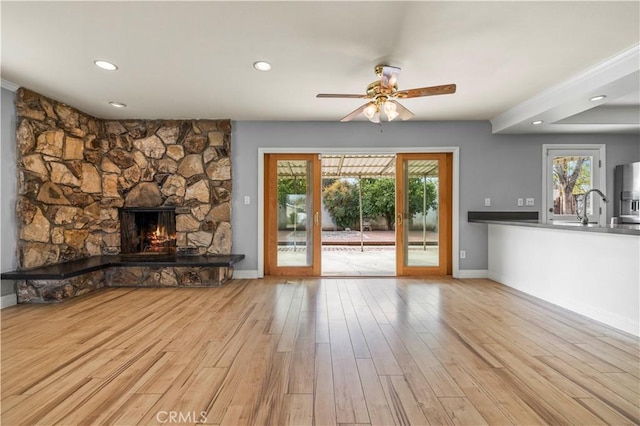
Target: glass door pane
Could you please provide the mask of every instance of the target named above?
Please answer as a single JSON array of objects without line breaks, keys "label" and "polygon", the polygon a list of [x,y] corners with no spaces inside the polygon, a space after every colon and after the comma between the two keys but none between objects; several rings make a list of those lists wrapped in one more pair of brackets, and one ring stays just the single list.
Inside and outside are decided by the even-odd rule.
[{"label": "glass door pane", "polygon": [[300,266],[311,266],[313,261],[313,248],[312,201],[310,180],[311,162],[302,160],[277,160],[278,236],[277,266],[281,267]]},{"label": "glass door pane", "polygon": [[450,249],[451,245],[450,229],[451,217],[451,178],[448,154],[398,154],[396,170],[397,176],[396,206],[397,275],[414,275],[429,274],[442,275],[450,273],[451,257]]},{"label": "glass door pane", "polygon": [[405,160],[405,185],[406,191],[404,203],[405,221],[404,231],[405,235],[404,242],[404,249],[407,254],[405,258],[405,266],[439,266],[438,225],[438,197],[439,165],[437,160]]},{"label": "glass door pane", "polygon": [[320,274],[320,219],[319,215],[320,197],[320,162],[317,155],[305,154],[269,154],[265,158],[265,275],[289,275],[312,276]]}]

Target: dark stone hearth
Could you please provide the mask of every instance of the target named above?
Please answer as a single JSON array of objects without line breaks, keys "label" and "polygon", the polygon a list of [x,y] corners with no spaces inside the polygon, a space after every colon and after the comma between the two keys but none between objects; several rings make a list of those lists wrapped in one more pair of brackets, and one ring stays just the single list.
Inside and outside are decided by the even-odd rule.
[{"label": "dark stone hearth", "polygon": [[233,272],[233,265],[243,259],[245,255],[222,255],[220,256],[160,256],[149,258],[128,258],[124,256],[96,256],[89,258],[35,269],[28,271],[14,271],[2,274],[2,279],[16,279],[18,303],[47,303],[58,302],[88,293],[104,287],[204,287],[219,286],[231,279]]},{"label": "dark stone hearth", "polygon": [[106,255],[90,257],[63,263],[58,263],[46,266],[0,273],[0,279],[5,280],[62,280],[113,267],[123,267],[128,268],[140,266],[149,267],[231,267],[245,258],[243,254],[220,254],[218,255],[147,256]]}]

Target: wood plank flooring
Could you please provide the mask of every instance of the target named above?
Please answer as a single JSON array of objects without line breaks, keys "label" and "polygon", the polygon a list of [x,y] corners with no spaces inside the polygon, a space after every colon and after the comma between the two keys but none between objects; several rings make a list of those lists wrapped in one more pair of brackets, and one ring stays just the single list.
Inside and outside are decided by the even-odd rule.
[{"label": "wood plank flooring", "polygon": [[111,288],[57,305],[17,306],[1,310],[1,421],[3,425],[152,424],[285,425],[369,425],[640,424],[640,345],[636,338],[488,280],[374,278],[360,279],[271,279],[237,280],[217,289]]}]

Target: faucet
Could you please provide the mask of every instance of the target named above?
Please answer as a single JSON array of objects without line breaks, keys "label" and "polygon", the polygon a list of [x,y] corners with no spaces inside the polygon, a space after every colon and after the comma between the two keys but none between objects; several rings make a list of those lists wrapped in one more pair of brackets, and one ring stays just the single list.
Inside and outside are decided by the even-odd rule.
[{"label": "faucet", "polygon": [[589,222],[587,212],[587,198],[591,192],[595,192],[599,194],[604,202],[607,203],[608,201],[606,197],[600,190],[594,188],[589,190],[583,195],[583,215],[581,216],[578,210],[576,213],[579,220],[583,225],[587,225]]}]

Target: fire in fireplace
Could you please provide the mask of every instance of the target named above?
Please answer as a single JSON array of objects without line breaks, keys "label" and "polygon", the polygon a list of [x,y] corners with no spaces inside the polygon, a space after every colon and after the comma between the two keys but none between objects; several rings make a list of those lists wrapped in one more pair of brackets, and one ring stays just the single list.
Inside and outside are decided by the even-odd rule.
[{"label": "fire in fireplace", "polygon": [[175,208],[171,207],[165,208],[126,208],[120,209],[121,240],[121,254],[138,254],[142,255],[153,254],[175,254],[176,250],[176,241]]}]

